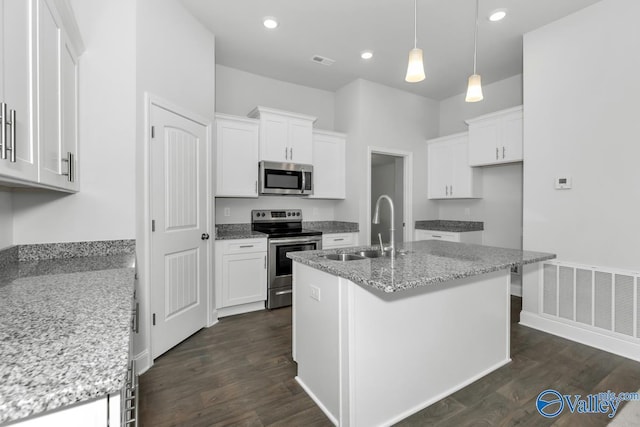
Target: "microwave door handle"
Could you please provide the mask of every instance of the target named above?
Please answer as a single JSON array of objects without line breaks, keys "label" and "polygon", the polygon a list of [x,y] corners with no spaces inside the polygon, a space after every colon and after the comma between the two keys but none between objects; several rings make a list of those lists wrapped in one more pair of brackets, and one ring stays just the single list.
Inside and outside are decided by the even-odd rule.
[{"label": "microwave door handle", "polygon": [[301,169],[302,177],[302,189],[301,193],[304,194],[306,186],[306,179],[305,175],[304,168]]}]

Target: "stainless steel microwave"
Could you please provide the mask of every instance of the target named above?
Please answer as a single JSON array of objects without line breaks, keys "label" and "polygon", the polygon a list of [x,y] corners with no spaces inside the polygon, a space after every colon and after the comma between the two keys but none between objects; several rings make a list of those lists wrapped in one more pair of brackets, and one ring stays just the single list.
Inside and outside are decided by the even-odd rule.
[{"label": "stainless steel microwave", "polygon": [[265,161],[259,162],[259,194],[264,195],[288,195],[307,196],[313,194],[313,166],[304,164],[284,163]]}]

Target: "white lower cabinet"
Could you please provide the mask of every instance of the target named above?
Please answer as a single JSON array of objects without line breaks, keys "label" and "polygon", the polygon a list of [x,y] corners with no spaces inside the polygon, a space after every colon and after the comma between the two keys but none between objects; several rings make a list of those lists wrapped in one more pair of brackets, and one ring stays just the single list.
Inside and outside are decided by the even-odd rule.
[{"label": "white lower cabinet", "polygon": [[251,311],[264,308],[264,302],[267,298],[267,238],[262,239],[249,239],[221,240],[215,242],[215,279],[216,305],[219,317]]},{"label": "white lower cabinet", "polygon": [[346,247],[357,246],[358,244],[358,235],[357,231],[352,233],[335,233],[323,234],[322,239],[322,249],[333,249]]},{"label": "white lower cabinet", "polygon": [[414,235],[416,241],[423,240],[440,240],[453,242],[468,243],[482,244],[482,231],[451,232],[444,231],[428,230],[416,229]]},{"label": "white lower cabinet", "polygon": [[77,427],[118,427],[121,425],[120,406],[120,394],[116,393],[106,397],[101,398],[88,402],[75,405],[58,410],[54,410],[35,417],[20,421],[12,425],[18,427],[49,427],[54,426]]}]

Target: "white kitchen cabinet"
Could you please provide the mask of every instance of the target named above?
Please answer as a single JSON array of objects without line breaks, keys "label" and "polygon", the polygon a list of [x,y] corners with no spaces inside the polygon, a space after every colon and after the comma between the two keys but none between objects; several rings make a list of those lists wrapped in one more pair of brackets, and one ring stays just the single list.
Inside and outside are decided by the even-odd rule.
[{"label": "white kitchen cabinet", "polygon": [[440,240],[453,242],[468,243],[482,244],[483,232],[479,231],[454,232],[444,231],[428,230],[416,229],[415,232],[414,237],[416,241],[423,240]]},{"label": "white kitchen cabinet", "polygon": [[261,239],[246,239],[220,240],[215,242],[215,271],[216,305],[220,317],[264,308],[264,302],[267,298],[267,238]]},{"label": "white kitchen cabinet", "polygon": [[332,249],[356,246],[358,245],[358,235],[357,231],[352,233],[329,233],[327,234],[323,233],[322,238],[322,249]]},{"label": "white kitchen cabinet", "polygon": [[0,0],[0,100],[6,107],[6,121],[10,123],[12,116],[10,112],[14,111],[15,122],[0,129],[6,140],[4,147],[0,141],[0,175],[0,180],[38,182],[37,139],[34,135],[35,124],[34,120],[35,106],[33,92],[36,88],[31,68],[35,52],[33,23],[31,10],[36,0]]},{"label": "white kitchen cabinet", "polygon": [[63,25],[62,18],[53,1],[45,0],[38,0],[37,50],[38,54],[38,115],[39,119],[38,134],[40,145],[40,183],[72,191],[78,191],[77,161],[78,153],[78,54]]},{"label": "white kitchen cabinet", "polygon": [[260,119],[259,144],[259,160],[287,163],[312,164],[313,157],[312,138],[313,124],[317,117],[315,117],[279,110],[258,106],[247,115],[252,118]]},{"label": "white kitchen cabinet", "polygon": [[216,114],[216,197],[258,197],[258,163],[259,141],[259,120],[221,114]]},{"label": "white kitchen cabinet", "polygon": [[344,199],[346,194],[345,167],[345,153],[346,135],[341,133],[319,130],[313,130],[313,164],[314,194],[308,198],[333,199]]},{"label": "white kitchen cabinet", "polygon": [[0,159],[0,182],[10,185],[14,184],[68,191],[78,191],[77,167],[78,143],[78,57],[84,48],[72,13],[67,2],[62,0],[0,0],[2,7],[1,51],[3,67],[0,101],[5,102],[8,110],[15,110],[16,125],[5,129],[10,135],[15,131],[15,159]]},{"label": "white kitchen cabinet", "polygon": [[466,121],[469,127],[469,166],[479,166],[523,161],[523,106],[519,106],[471,119]]},{"label": "white kitchen cabinet", "polygon": [[468,134],[464,132],[427,141],[428,145],[428,199],[437,199],[480,198],[482,185],[481,170],[472,168],[468,164]]}]

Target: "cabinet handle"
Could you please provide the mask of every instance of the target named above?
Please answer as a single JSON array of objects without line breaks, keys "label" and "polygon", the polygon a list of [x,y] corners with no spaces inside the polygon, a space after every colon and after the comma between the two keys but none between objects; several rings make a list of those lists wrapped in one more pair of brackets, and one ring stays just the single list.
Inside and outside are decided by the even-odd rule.
[{"label": "cabinet handle", "polygon": [[254,245],[241,245],[240,248],[250,248],[254,247]]},{"label": "cabinet handle", "polygon": [[450,192],[449,190],[450,193],[450,196],[453,196],[453,187],[451,184],[450,188]]},{"label": "cabinet handle", "polygon": [[339,241],[343,241],[346,239],[342,238],[336,238],[332,241],[336,242]]},{"label": "cabinet handle", "polygon": [[505,148],[503,145],[502,150],[502,157],[504,160],[505,156]]},{"label": "cabinet handle", "polygon": [[256,179],[255,184],[255,194],[259,193],[258,192],[258,182]]},{"label": "cabinet handle", "polygon": [[267,257],[265,254],[264,259],[264,269],[268,268],[267,267]]},{"label": "cabinet handle", "polygon": [[442,236],[438,235],[432,235],[433,238],[442,238]]},{"label": "cabinet handle", "polygon": [[67,154],[67,158],[65,159],[61,159],[61,162],[63,162],[67,163],[67,172],[60,175],[67,176],[68,183],[69,182],[74,182],[75,180],[74,167],[74,157],[73,153],[69,152]]},{"label": "cabinet handle", "polygon": [[449,195],[448,190],[448,186],[445,186],[445,195],[447,196]]},{"label": "cabinet handle", "polygon": [[11,146],[6,149],[10,151],[10,162],[16,163],[16,129],[17,125],[16,118],[16,111],[12,109],[10,111],[10,123],[8,123],[10,127],[10,138]]},{"label": "cabinet handle", "polygon": [[289,148],[285,147],[285,158],[286,160],[290,159],[288,157],[288,149]]},{"label": "cabinet handle", "polygon": [[496,147],[496,160],[500,159],[499,158],[499,149],[500,148]]},{"label": "cabinet handle", "polygon": [[289,155],[290,160],[293,160],[292,148],[288,149],[290,150],[290,157]]}]

